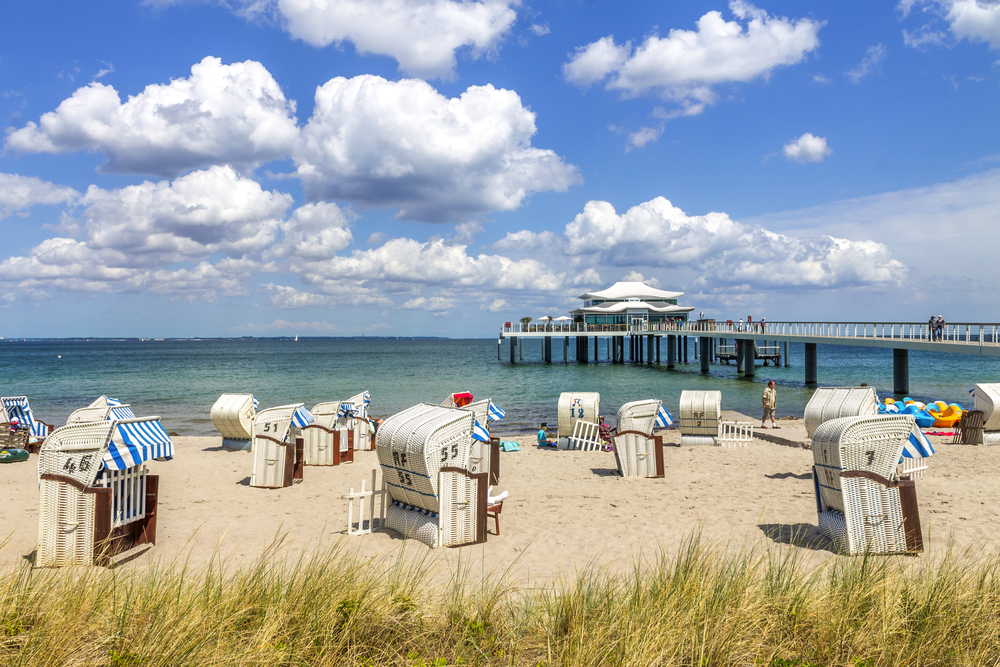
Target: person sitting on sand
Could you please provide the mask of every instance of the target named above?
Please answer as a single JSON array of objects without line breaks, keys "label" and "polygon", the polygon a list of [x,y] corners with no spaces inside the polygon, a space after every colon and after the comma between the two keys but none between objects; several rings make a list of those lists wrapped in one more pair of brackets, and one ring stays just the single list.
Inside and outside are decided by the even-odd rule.
[{"label": "person sitting on sand", "polygon": [[547,437],[547,423],[541,423],[540,429],[537,434],[537,443],[539,447],[556,448],[558,443],[554,440],[549,440]]},{"label": "person sitting on sand", "polygon": [[776,405],[776,394],[775,383],[773,380],[768,382],[767,386],[764,391],[762,396],[763,408],[763,414],[761,428],[767,429],[765,423],[769,415],[772,423],[772,428],[779,429],[775,421],[774,413]]},{"label": "person sitting on sand", "polygon": [[611,430],[610,426],[605,422],[603,417],[599,415],[599,436],[602,442],[602,449],[605,451],[612,451],[613,445]]}]

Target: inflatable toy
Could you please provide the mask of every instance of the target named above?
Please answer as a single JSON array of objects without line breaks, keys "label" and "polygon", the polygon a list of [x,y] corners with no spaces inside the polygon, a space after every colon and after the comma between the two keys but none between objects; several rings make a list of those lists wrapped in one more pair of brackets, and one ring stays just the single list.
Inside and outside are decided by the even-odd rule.
[{"label": "inflatable toy", "polygon": [[934,404],[929,405],[927,409],[928,414],[934,417],[934,421],[933,426],[940,427],[951,428],[955,426],[961,418],[964,410],[959,405],[955,404],[948,405],[939,401]]}]

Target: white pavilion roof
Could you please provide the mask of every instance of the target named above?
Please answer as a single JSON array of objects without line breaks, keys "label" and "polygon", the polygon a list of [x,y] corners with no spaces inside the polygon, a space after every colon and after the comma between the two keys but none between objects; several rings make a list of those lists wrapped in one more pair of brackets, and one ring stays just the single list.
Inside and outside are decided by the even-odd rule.
[{"label": "white pavilion roof", "polygon": [[582,307],[572,311],[573,314],[607,314],[620,313],[629,310],[646,310],[657,313],[685,313],[694,310],[694,307],[672,305],[658,306],[642,301],[623,301],[621,302],[611,302],[589,307]]},{"label": "white pavilion roof", "polygon": [[608,300],[619,300],[632,299],[660,301],[670,299],[675,299],[681,296],[684,292],[675,292],[657,289],[640,282],[618,282],[606,289],[582,294],[578,298],[585,300],[601,299]]}]

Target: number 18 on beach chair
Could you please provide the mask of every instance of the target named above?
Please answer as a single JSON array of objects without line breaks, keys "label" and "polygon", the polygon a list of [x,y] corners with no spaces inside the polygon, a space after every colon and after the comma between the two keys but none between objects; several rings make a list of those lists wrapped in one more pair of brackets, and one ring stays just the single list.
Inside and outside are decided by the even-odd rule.
[{"label": "number 18 on beach chair", "polygon": [[656,399],[628,402],[619,409],[616,421],[617,431],[614,437],[614,451],[619,473],[624,477],[642,477],[663,478],[665,473],[664,466],[662,436],[652,436],[653,429],[656,424],[662,408],[661,400]]},{"label": "number 18 on beach chair", "polygon": [[141,419],[90,422],[65,426],[53,431],[42,445],[38,466],[40,482],[39,544],[36,559],[36,566],[108,564],[113,556],[135,546],[155,543],[158,496],[158,475],[149,475],[144,463],[149,460],[167,460],[173,457],[173,443],[155,416]]},{"label": "number 18 on beach chair", "polygon": [[830,538],[840,550],[852,555],[867,552],[877,554],[914,553],[924,550],[914,482],[907,476],[898,474],[899,463],[913,446],[911,439],[915,425],[912,415],[880,415],[872,416],[844,417],[826,421],[818,426],[812,440],[814,460],[813,478],[816,495],[820,532]]},{"label": "number 18 on beach chair", "polygon": [[474,413],[467,410],[422,404],[392,415],[383,422],[376,435],[376,450],[390,500],[386,513],[386,526],[408,538],[414,538],[433,548],[485,542],[488,499],[488,473],[472,473],[470,469],[471,447],[476,420]]},{"label": "number 18 on beach chair", "polygon": [[252,427],[253,469],[249,486],[265,488],[281,488],[291,486],[295,480],[303,480],[304,454],[304,443],[299,431],[315,421],[310,412],[301,403],[265,409],[256,414]]}]

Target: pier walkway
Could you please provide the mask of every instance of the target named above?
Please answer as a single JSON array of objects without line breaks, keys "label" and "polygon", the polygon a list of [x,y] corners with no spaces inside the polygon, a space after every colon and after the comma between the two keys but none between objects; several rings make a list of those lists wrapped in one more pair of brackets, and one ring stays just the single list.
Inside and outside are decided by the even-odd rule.
[{"label": "pier walkway", "polygon": [[569,362],[569,339],[575,339],[576,352],[575,360],[582,363],[589,361],[591,346],[596,361],[600,347],[600,339],[604,339],[608,360],[617,363],[661,363],[661,340],[666,338],[667,368],[673,368],[677,361],[688,362],[688,339],[697,339],[693,357],[700,358],[702,373],[708,373],[710,362],[735,360],[740,374],[753,378],[756,358],[789,366],[788,347],[789,343],[803,343],[805,347],[804,364],[806,385],[817,383],[816,344],[829,344],[892,348],[894,361],[894,392],[909,393],[908,350],[1000,356],[1000,323],[948,323],[938,336],[926,322],[789,322],[744,323],[728,321],[701,320],[680,325],[654,324],[638,320],[630,325],[590,325],[579,323],[503,326],[498,339],[498,360],[504,338],[510,341],[510,363],[517,363],[521,354],[518,344],[520,338],[542,338],[542,361],[552,362],[552,339],[563,339],[563,361]]}]

